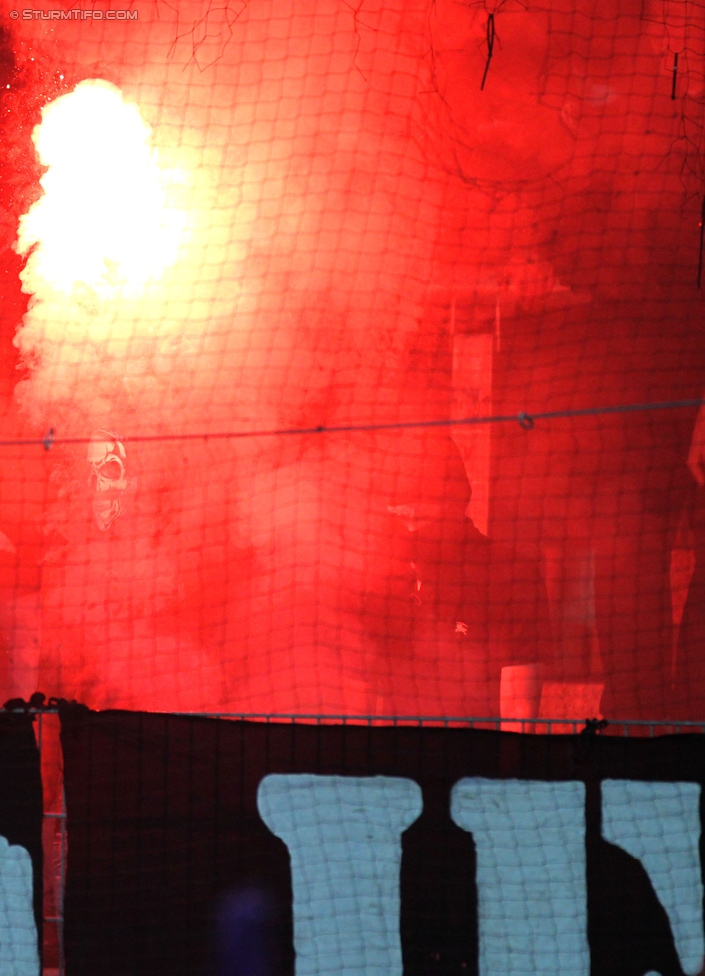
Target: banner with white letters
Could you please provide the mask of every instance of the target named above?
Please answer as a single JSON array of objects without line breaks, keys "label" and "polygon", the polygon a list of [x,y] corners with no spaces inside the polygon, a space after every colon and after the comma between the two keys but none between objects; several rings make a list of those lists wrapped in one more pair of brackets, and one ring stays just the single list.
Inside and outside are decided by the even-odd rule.
[{"label": "banner with white letters", "polygon": [[636,739],[606,735],[546,736],[439,727],[378,727],[250,722],[118,711],[98,713],[70,705],[61,710],[69,847],[65,911],[66,976],[159,976],[446,976],[694,976],[702,971],[705,954],[702,828],[705,739],[698,734]]},{"label": "banner with white letters", "polygon": [[40,759],[31,715],[0,711],[0,976],[39,976],[42,923],[42,835],[43,807]]}]

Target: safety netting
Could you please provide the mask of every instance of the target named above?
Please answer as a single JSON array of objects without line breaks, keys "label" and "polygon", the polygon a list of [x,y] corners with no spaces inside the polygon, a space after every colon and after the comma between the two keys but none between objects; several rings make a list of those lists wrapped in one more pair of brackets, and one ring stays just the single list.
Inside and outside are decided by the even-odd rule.
[{"label": "safety netting", "polygon": [[657,736],[651,739],[590,734],[517,736],[490,730],[433,727],[223,721],[207,717],[89,709],[62,703],[60,713],[67,808],[68,853],[65,905],[65,971],[68,976],[174,974],[269,974],[402,972],[407,976],[427,974],[601,976],[701,973],[704,953],[700,815],[705,741],[702,735]]},{"label": "safety netting", "polygon": [[3,0],[0,9],[0,641],[0,690],[24,698],[36,689],[97,707],[388,716],[704,718],[705,702],[705,349],[702,294],[705,7],[690,0],[562,0],[457,4],[448,0],[242,0],[68,4],[26,8]]}]

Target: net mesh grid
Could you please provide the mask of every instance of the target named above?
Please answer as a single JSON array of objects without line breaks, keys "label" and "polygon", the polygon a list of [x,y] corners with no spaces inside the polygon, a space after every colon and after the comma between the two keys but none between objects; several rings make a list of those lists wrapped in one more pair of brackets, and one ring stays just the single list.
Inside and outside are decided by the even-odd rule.
[{"label": "net mesh grid", "polygon": [[0,209],[2,385],[0,516],[1,686],[25,698],[35,687],[98,707],[380,715],[429,714],[543,718],[585,714],[646,720],[699,720],[705,696],[702,656],[703,472],[702,208],[705,9],[690,0],[640,3],[619,12],[607,3],[347,3],[313,0],[306,5],[273,3],[97,4],[80,20],[0,6]]}]

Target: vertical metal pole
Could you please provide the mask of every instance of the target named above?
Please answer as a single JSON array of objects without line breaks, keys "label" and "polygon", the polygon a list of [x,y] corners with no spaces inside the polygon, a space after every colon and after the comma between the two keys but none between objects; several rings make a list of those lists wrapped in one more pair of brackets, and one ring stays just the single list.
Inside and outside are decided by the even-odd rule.
[{"label": "vertical metal pole", "polygon": [[65,789],[63,779],[63,762],[62,764],[60,826],[59,902],[57,906],[57,912],[58,918],[57,925],[58,947],[59,959],[58,976],[65,976],[64,937],[64,897],[66,874],[67,848],[66,809]]}]

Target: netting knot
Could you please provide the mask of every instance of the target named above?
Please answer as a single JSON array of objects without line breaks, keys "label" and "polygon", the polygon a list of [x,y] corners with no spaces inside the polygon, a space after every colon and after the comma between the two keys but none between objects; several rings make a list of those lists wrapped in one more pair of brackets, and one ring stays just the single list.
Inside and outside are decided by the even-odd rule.
[{"label": "netting knot", "polygon": [[581,730],[580,735],[587,736],[592,736],[600,734],[609,724],[607,720],[594,718],[590,719],[586,718],[585,723],[585,728]]}]

